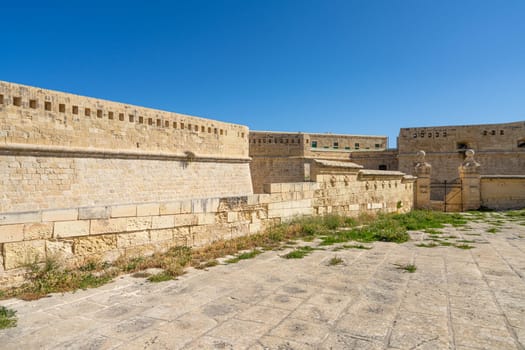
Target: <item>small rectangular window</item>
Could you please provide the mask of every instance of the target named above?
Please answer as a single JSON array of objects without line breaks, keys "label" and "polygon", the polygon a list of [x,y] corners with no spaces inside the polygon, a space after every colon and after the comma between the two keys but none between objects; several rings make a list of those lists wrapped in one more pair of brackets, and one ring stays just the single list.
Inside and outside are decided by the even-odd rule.
[{"label": "small rectangular window", "polygon": [[103,116],[103,111],[99,109],[98,111],[97,109],[97,116],[98,118],[102,118]]},{"label": "small rectangular window", "polygon": [[382,146],[379,144],[375,144],[375,148],[379,148]]},{"label": "small rectangular window", "polygon": [[17,106],[21,106],[22,103],[21,98],[22,97],[13,97],[13,105]]},{"label": "small rectangular window", "polygon": [[340,148],[339,147],[339,143],[338,142],[334,142],[333,144],[333,148],[336,149]]},{"label": "small rectangular window", "polygon": [[85,108],[85,116],[90,116],[91,113],[90,108]]},{"label": "small rectangular window", "polygon": [[131,114],[127,116],[129,117],[128,118],[129,122],[133,123],[135,119],[135,116]]},{"label": "small rectangular window", "polygon": [[119,119],[120,121],[124,121],[124,113],[119,113]]},{"label": "small rectangular window", "polygon": [[354,147],[355,147],[356,150],[360,148],[360,144],[359,143],[355,143]]},{"label": "small rectangular window", "polygon": [[220,129],[220,135],[223,135],[224,133],[223,129]]},{"label": "small rectangular window", "polygon": [[198,132],[199,128],[198,125],[195,125],[194,127],[194,131],[197,132]]},{"label": "small rectangular window", "polygon": [[36,109],[37,107],[37,101],[33,99],[31,100],[29,100],[29,107],[33,109]]},{"label": "small rectangular window", "polygon": [[72,106],[72,113],[76,115],[78,114],[78,106]]},{"label": "small rectangular window", "polygon": [[203,126],[201,126],[201,132],[205,132],[205,127]]},{"label": "small rectangular window", "polygon": [[208,127],[208,133],[211,133],[212,132],[211,127]]},{"label": "small rectangular window", "polygon": [[217,134],[218,133],[218,129],[216,128],[214,128],[214,134]]},{"label": "small rectangular window", "polygon": [[169,121],[165,121],[164,126],[165,128],[169,128]]},{"label": "small rectangular window", "polygon": [[156,125],[157,127],[161,127],[161,119],[157,119],[156,121]]},{"label": "small rectangular window", "polygon": [[59,112],[64,113],[65,113],[65,104],[59,104]]},{"label": "small rectangular window", "polygon": [[244,138],[245,134],[243,133],[241,133],[241,137]]},{"label": "small rectangular window", "polygon": [[190,130],[191,132],[192,127],[192,126],[193,125],[189,124],[187,126],[189,131]]},{"label": "small rectangular window", "polygon": [[176,129],[177,127],[177,122],[173,122],[173,128]]},{"label": "small rectangular window", "polygon": [[312,139],[311,146],[313,148],[317,148],[317,141],[313,140]]},{"label": "small rectangular window", "polygon": [[345,150],[350,150],[350,147],[349,146],[345,146]]},{"label": "small rectangular window", "polygon": [[184,123],[181,122],[180,124],[180,128],[183,129],[184,129]]},{"label": "small rectangular window", "polygon": [[111,111],[109,111],[108,114],[108,119],[113,120],[114,118],[114,113]]},{"label": "small rectangular window", "polygon": [[51,111],[52,107],[51,102],[44,102],[44,109],[47,111]]},{"label": "small rectangular window", "polygon": [[138,122],[140,123],[138,124],[143,124],[144,122],[144,118],[141,116],[139,116]]},{"label": "small rectangular window", "polygon": [[500,135],[504,135],[504,130],[500,130]]},{"label": "small rectangular window", "polygon": [[148,125],[153,125],[153,119],[152,118],[148,118]]},{"label": "small rectangular window", "polygon": [[0,104],[4,104],[4,95],[0,94]]}]

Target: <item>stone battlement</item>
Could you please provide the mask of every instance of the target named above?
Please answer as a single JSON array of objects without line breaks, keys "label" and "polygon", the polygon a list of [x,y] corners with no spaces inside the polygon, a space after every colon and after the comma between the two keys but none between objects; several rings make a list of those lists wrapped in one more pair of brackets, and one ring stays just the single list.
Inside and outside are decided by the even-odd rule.
[{"label": "stone battlement", "polygon": [[248,128],[244,126],[176,113],[168,112],[121,103],[48,90],[0,81],[0,148],[27,145],[61,146],[69,148],[79,148],[104,150],[165,153],[186,156],[189,152],[194,156],[237,158],[248,158]]}]

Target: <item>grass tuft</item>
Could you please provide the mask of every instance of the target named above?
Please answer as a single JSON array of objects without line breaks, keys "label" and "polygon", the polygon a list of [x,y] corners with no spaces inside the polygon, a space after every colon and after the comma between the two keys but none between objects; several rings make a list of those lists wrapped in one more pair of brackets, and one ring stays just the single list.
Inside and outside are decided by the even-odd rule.
[{"label": "grass tuft", "polygon": [[414,273],[417,269],[416,265],[414,264],[409,264],[401,265],[395,264],[397,267],[397,269],[404,270],[404,272]]},{"label": "grass tuft", "polygon": [[300,259],[308,255],[312,252],[313,252],[314,248],[308,246],[304,246],[296,249],[280,257],[287,259]]},{"label": "grass tuft", "polygon": [[339,265],[344,263],[344,260],[341,258],[336,256],[334,257],[333,257],[329,260],[328,265],[331,266]]},{"label": "grass tuft", "polygon": [[17,323],[16,311],[7,308],[3,306],[0,306],[0,329],[4,329],[9,328],[16,327]]}]

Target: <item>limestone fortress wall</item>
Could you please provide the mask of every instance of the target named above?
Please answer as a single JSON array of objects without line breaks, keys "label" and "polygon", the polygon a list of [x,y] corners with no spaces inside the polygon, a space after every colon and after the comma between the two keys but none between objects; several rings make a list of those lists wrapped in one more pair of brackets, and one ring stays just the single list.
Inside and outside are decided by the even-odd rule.
[{"label": "limestone fortress wall", "polygon": [[401,129],[398,138],[398,154],[399,170],[410,173],[416,161],[416,153],[420,150],[425,150],[427,160],[433,167],[433,181],[441,182],[445,180],[451,181],[457,178],[457,166],[465,159],[465,149],[475,149],[477,161],[482,165],[480,169],[482,175],[525,175],[525,121],[511,123],[476,125],[405,128]]},{"label": "limestone fortress wall", "polygon": [[0,83],[0,212],[10,212],[73,207],[179,199],[245,195],[252,193],[248,153],[248,127],[180,114],[4,82]]}]

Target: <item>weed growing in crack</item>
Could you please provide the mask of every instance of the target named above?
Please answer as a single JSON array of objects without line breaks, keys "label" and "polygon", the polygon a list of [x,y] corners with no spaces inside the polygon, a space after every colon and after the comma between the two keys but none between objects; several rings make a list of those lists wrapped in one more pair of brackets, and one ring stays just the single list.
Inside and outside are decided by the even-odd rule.
[{"label": "weed growing in crack", "polygon": [[7,308],[3,306],[0,306],[0,329],[4,329],[14,327],[16,327],[17,323],[16,311]]},{"label": "weed growing in crack", "polygon": [[397,266],[397,269],[404,270],[404,272],[414,273],[417,269],[416,265],[414,264],[406,264],[402,265],[398,264],[394,264]]},{"label": "weed growing in crack", "polygon": [[308,255],[315,250],[314,249],[314,248],[308,246],[304,246],[296,249],[280,257],[287,259],[300,259]]},{"label": "weed growing in crack", "polygon": [[331,266],[339,265],[344,263],[344,260],[341,258],[336,256],[334,257],[333,257],[329,260],[328,265]]}]

